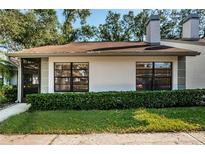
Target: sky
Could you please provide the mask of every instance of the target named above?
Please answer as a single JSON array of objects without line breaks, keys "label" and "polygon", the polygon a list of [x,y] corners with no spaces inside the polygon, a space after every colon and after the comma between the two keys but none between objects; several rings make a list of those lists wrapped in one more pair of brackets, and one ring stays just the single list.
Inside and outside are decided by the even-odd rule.
[{"label": "sky", "polygon": [[[104,23],[105,21],[106,16],[109,10],[107,9],[92,9],[90,10],[91,14],[87,19],[87,23],[92,26],[98,26],[100,24]],[[127,10],[129,9],[112,9],[111,11],[118,13],[125,14],[126,14],[130,11],[133,11],[135,15],[139,13],[140,11],[139,9],[131,10],[133,9]],[[63,23],[64,19],[63,14],[62,16],[63,10],[57,10],[57,15],[60,22],[61,23]],[[73,26],[75,27],[73,28],[79,28],[80,26],[80,22],[78,21],[76,21]]]}]

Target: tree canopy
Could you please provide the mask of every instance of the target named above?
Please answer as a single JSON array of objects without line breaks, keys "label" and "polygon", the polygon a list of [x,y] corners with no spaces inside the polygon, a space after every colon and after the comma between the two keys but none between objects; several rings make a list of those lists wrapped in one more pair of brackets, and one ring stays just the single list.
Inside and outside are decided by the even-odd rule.
[{"label": "tree canopy", "polygon": [[[188,9],[184,10],[172,10],[168,9],[156,10],[148,10],[150,9],[141,10],[138,14],[134,14],[134,12],[130,11],[126,14],[122,14],[111,11],[109,11],[107,15],[104,23],[97,26],[92,26],[87,23],[87,19],[91,14],[91,10],[81,9],[68,9],[63,10],[63,15],[65,19],[63,23],[59,23],[56,11],[51,9],[47,10],[0,10],[0,41],[6,44],[11,51],[17,51],[23,48],[28,48],[46,45],[64,44],[68,43],[72,41],[104,41],[142,41],[144,36],[146,33],[146,22],[151,14],[160,14],[161,38],[172,39],[176,39],[181,37],[182,33],[182,21],[188,14],[193,13],[198,13],[200,20],[200,37],[205,37],[205,10],[201,10],[197,9],[193,10]],[[80,23],[80,27],[77,28],[72,25],[78,20]]]}]

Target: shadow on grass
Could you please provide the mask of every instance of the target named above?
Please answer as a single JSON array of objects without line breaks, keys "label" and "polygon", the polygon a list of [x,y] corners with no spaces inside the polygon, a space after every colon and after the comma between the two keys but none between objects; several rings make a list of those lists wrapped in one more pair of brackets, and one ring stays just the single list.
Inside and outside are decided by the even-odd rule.
[{"label": "shadow on grass", "polygon": [[77,111],[61,111],[27,112],[10,118],[4,122],[0,124],[0,133],[5,134],[24,134],[28,133],[45,134],[75,134],[98,133],[103,133],[107,132],[112,133],[124,133],[147,132],[167,132],[192,131],[201,130],[205,128],[205,108],[194,107],[196,108],[177,108],[155,109],[146,109],[124,110],[99,110]]},{"label": "shadow on grass", "polygon": [[[162,110],[158,109],[138,109],[133,112],[133,116],[136,120],[140,120],[144,122],[146,122],[147,125],[142,127],[141,126],[137,129],[138,131],[147,132],[164,132],[169,131],[173,132],[178,131],[185,131],[198,130],[202,130],[202,125],[200,125],[200,123],[191,122],[189,121],[191,117],[185,113],[177,116],[173,116],[173,112],[175,111],[169,111],[165,110],[164,112],[158,112]],[[187,116],[189,117],[184,118],[182,117]],[[175,112],[179,114],[181,113],[177,112]]]}]

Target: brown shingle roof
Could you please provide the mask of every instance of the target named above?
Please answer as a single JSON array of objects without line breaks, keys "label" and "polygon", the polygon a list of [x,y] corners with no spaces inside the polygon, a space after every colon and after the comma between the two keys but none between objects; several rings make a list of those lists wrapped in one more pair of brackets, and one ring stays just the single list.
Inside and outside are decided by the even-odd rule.
[{"label": "brown shingle roof", "polygon": [[152,46],[146,43],[142,42],[74,42],[64,45],[59,45],[45,46],[27,49],[21,51],[7,54],[10,56],[23,57],[32,57],[37,56],[35,57],[56,56],[60,56],[64,55],[73,56],[71,55],[80,56],[85,56],[116,55],[129,55],[150,56],[154,55],[165,56],[170,56],[168,55],[179,56],[177,55],[192,56],[197,55],[200,53],[194,51],[190,51],[182,49],[171,47],[159,45],[157,46]]}]

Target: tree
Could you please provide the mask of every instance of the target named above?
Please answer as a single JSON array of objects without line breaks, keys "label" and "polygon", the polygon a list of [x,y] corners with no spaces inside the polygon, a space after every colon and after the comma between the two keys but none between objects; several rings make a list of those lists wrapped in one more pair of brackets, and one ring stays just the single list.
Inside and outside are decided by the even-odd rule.
[{"label": "tree", "polygon": [[201,38],[205,38],[205,10],[203,9],[198,9],[194,11],[196,11],[196,12],[199,16],[200,21],[199,28],[199,34]]},{"label": "tree", "polygon": [[89,27],[84,25],[86,24],[86,19],[89,15],[90,17],[90,11],[86,9],[66,9],[63,12],[64,17],[65,15],[65,22],[63,24],[62,29],[64,40],[65,43],[76,40],[78,36],[77,36],[79,33],[79,29],[77,30],[74,29],[72,24],[78,19],[80,19],[80,22],[82,26],[84,26],[82,30],[86,30],[84,29]]},{"label": "tree", "polygon": [[179,31],[178,33],[177,29],[179,25],[179,14],[176,10],[162,9],[164,10],[159,10],[158,13],[160,16],[160,21],[161,37],[163,39],[175,39],[179,37]]},{"label": "tree", "polygon": [[86,25],[82,25],[84,26],[80,26],[82,27],[75,30],[76,37],[76,40],[82,42],[87,42],[91,40],[92,40],[96,39],[94,38],[96,33],[96,27],[94,26]]},{"label": "tree", "polygon": [[25,14],[28,22],[28,24],[34,24],[32,25],[27,25],[27,34],[29,42],[25,44],[29,44],[26,47],[40,46],[45,45],[59,44],[60,43],[58,37],[59,39],[59,35],[58,31],[59,25],[56,13],[56,11],[54,10],[48,9],[50,10],[41,10],[37,9],[39,10],[31,10],[29,11]]},{"label": "tree", "polygon": [[134,19],[135,18],[134,13],[133,11],[129,11],[128,14],[123,15],[121,22],[122,27],[123,31],[122,38],[124,38],[124,41],[127,41],[136,40],[135,29],[135,25],[136,27]]},{"label": "tree", "polygon": [[18,10],[0,10],[0,37],[3,41],[7,42],[7,44],[11,49],[18,50],[20,47],[20,43],[22,46],[23,42],[23,39],[22,41],[23,35],[21,34],[25,33],[25,25],[24,15]]},{"label": "tree", "polygon": [[128,14],[121,16],[121,14],[112,12],[113,11],[109,11],[106,17],[105,22],[104,24],[100,24],[97,28],[96,36],[99,41],[127,41],[136,40],[134,35],[135,25],[134,19],[135,17],[133,11],[129,11]]},{"label": "tree", "polygon": [[123,30],[121,25],[120,16],[121,18],[120,14],[112,12],[113,11],[109,11],[107,15],[105,20],[105,24],[100,24],[98,28],[98,39],[102,41],[121,41],[123,40],[122,35]]},{"label": "tree", "polygon": [[150,14],[151,14],[151,10],[148,10],[146,9],[144,10],[135,16],[133,12],[134,11],[129,11],[128,14],[125,14],[121,16],[121,14],[112,12],[113,11],[109,11],[106,17],[105,22],[104,24],[100,24],[97,29],[97,36],[98,40],[103,41],[143,41],[143,38],[146,33],[146,23],[149,18]]},{"label": "tree", "polygon": [[25,11],[19,10],[0,10],[0,38],[1,38],[6,41],[8,46],[10,50],[19,50],[23,48],[28,48],[38,46],[53,44],[58,44],[58,22],[55,10],[23,10]]},{"label": "tree", "polygon": [[145,9],[144,10],[137,15],[136,15],[134,19],[135,23],[135,27],[134,34],[139,41],[143,41],[143,38],[146,33],[146,23],[148,20],[151,13],[149,12],[152,10]]}]

